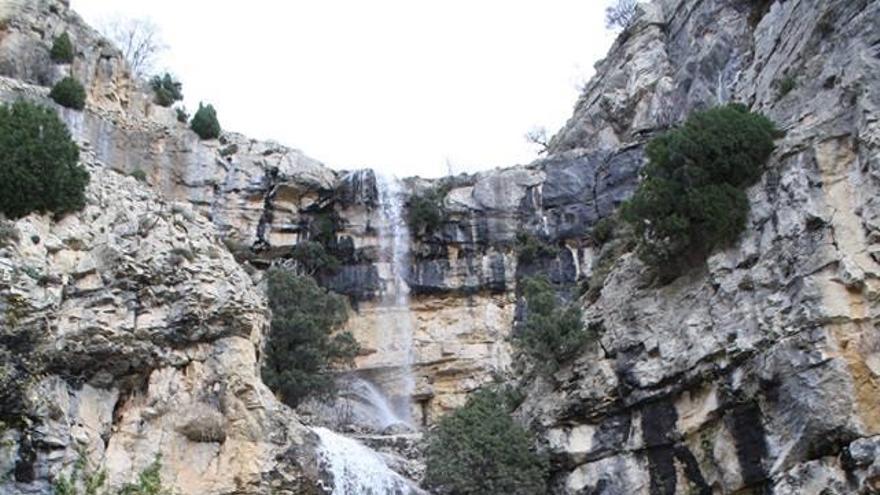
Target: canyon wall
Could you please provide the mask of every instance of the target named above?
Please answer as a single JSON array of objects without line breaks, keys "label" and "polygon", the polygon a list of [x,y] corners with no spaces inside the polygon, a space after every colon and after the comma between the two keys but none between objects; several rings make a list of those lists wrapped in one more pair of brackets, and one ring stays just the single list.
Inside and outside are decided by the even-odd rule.
[{"label": "canyon wall", "polygon": [[[424,425],[463,402],[469,392],[499,375],[519,384],[526,396],[515,415],[535,432],[552,457],[554,493],[587,494],[760,493],[874,493],[880,490],[880,340],[877,333],[878,225],[880,2],[865,0],[658,0],[645,4],[635,22],[622,33],[577,102],[572,118],[550,141],[546,155],[531,164],[436,180],[406,179],[410,197],[440,194],[443,220],[438,227],[413,234],[408,273],[416,381],[413,410]],[[59,362],[39,385],[63,411],[43,409],[39,425],[81,425],[86,432],[39,433],[33,427],[8,430],[17,449],[3,459],[15,466],[17,489],[26,494],[75,458],[74,438],[97,459],[109,451],[115,477],[140,469],[160,444],[167,459],[195,456],[200,462],[165,468],[184,492],[253,493],[272,483],[294,493],[315,477],[309,455],[311,437],[259,382],[256,362],[266,318],[257,269],[288,260],[296,243],[316,238],[329,220],[340,269],[321,275],[322,284],[351,297],[356,311],[347,326],[362,344],[357,370],[379,383],[395,383],[406,363],[385,334],[387,318],[397,317],[382,299],[391,272],[381,237],[377,177],[370,171],[333,171],[297,150],[228,132],[215,141],[201,141],[133,83],[118,55],[59,1],[3,2],[0,61],[47,49],[53,36],[68,30],[79,49],[74,65],[32,75],[30,65],[0,62],[0,99],[30,98],[49,103],[43,83],[73,70],[87,83],[90,104],[84,112],[61,111],[93,169],[89,210],[62,222],[30,217],[17,223],[24,240],[2,252],[9,276],[37,258],[43,271],[59,275],[42,288],[37,280],[0,286],[37,321],[52,313],[46,359]],[[747,230],[735,245],[716,253],[667,286],[657,287],[628,245],[596,238],[596,223],[611,216],[637,185],[646,142],[695,110],[734,101],[766,114],[784,133],[761,181],[748,191],[751,208]],[[548,275],[565,299],[581,305],[594,338],[580,356],[551,376],[518,373],[524,366],[508,340],[521,313],[516,281],[537,273]],[[79,268],[95,249],[136,241],[132,274],[100,259]],[[139,205],[98,212],[102,187],[114,204],[133,194]],[[133,241],[115,231],[134,231],[155,219],[160,227]],[[550,248],[522,257],[523,233]],[[194,260],[173,258],[186,269],[167,269],[175,248],[191,250]],[[190,429],[187,404],[207,413]],[[122,175],[144,170],[149,190]],[[63,241],[73,223],[87,241]],[[163,408],[174,395],[185,407]],[[167,299],[170,290],[193,298]]]}]

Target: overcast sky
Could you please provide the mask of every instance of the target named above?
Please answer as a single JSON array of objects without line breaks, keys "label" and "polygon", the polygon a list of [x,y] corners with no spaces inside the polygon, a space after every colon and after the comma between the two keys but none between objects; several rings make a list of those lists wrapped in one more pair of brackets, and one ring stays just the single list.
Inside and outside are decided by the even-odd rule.
[{"label": "overcast sky", "polygon": [[72,0],[72,7],[93,25],[117,15],[151,18],[159,27],[167,48],[157,68],[170,70],[183,81],[186,106],[191,110],[201,101],[213,103],[224,128],[295,147],[339,170],[370,167],[400,175],[444,176],[449,161],[456,173],[531,162],[538,151],[522,137],[530,128],[541,125],[554,132],[570,117],[577,95],[576,86],[593,74],[593,64],[604,56],[615,35],[604,28],[604,10],[608,0],[286,0],[212,1],[202,0]]}]

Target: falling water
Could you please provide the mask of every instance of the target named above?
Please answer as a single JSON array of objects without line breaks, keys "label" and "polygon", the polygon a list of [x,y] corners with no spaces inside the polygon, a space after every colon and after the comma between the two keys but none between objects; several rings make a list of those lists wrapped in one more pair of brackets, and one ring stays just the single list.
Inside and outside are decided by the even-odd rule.
[{"label": "falling water", "polygon": [[389,468],[378,454],[355,440],[335,433],[325,428],[313,428],[320,440],[319,451],[319,460],[322,470],[332,477],[332,495],[404,495],[418,492],[409,482]]},{"label": "falling water", "polygon": [[401,182],[393,177],[377,175],[377,184],[382,220],[378,226],[381,261],[388,265],[388,272],[382,302],[383,310],[381,322],[383,326],[381,336],[383,347],[392,351],[395,361],[394,365],[400,369],[400,380],[395,385],[393,397],[396,416],[411,425],[410,399],[415,387],[415,381],[412,370],[413,358],[413,333],[412,316],[409,310],[409,288],[406,282],[410,251],[410,235],[404,213],[404,193]]},{"label": "falling water", "polygon": [[360,377],[352,377],[345,383],[340,399],[343,408],[351,414],[350,422],[356,424],[369,427],[378,432],[384,432],[390,427],[400,425],[409,426],[409,417],[400,415],[399,408],[395,407],[382,390],[371,382]]}]

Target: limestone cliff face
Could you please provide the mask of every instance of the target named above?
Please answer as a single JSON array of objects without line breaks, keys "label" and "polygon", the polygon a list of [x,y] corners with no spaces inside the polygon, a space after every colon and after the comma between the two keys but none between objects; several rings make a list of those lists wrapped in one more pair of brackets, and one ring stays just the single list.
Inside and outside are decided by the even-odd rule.
[{"label": "limestone cliff face", "polygon": [[[589,350],[553,379],[534,382],[518,414],[542,433],[555,458],[555,490],[561,493],[874,493],[880,486],[878,457],[880,396],[880,336],[877,332],[878,236],[877,168],[880,164],[877,118],[880,101],[880,3],[865,1],[738,2],[703,0],[670,0],[651,3],[639,21],[617,42],[579,102],[573,118],[552,141],[551,153],[579,153],[636,143],[696,108],[728,101],[741,101],[772,118],[784,132],[762,181],[748,191],[752,207],[748,230],[736,245],[715,255],[667,287],[647,288],[641,263],[630,253],[617,260],[596,302],[585,304],[587,321],[602,334]],[[791,76],[798,82],[791,92],[781,93],[778,81]]]},{"label": "limestone cliff face", "polygon": [[90,151],[82,156],[92,175],[86,209],[59,221],[34,214],[14,223],[18,238],[0,249],[0,316],[4,330],[4,387],[22,387],[26,396],[18,411],[9,402],[2,406],[5,418],[19,418],[5,427],[0,470],[11,475],[0,484],[2,493],[51,493],[50,483],[83,457],[93,472],[104,469],[113,488],[129,481],[160,455],[163,460],[163,479],[182,493],[264,493],[272,487],[291,493],[304,493],[317,478],[313,437],[261,382],[256,358],[267,322],[266,301],[253,282],[220,243],[212,226],[187,204],[166,201],[129,178],[97,166]]},{"label": "limestone cliff face", "polygon": [[[880,2],[866,0],[654,0],[619,38],[580,98],[570,121],[553,138],[547,155],[532,164],[433,181],[409,178],[404,184],[412,197],[442,186],[445,221],[438,229],[414,235],[409,275],[418,415],[426,424],[464,401],[468,393],[501,372],[519,380],[527,395],[516,415],[538,433],[553,459],[553,492],[570,494],[801,493],[873,493],[880,490],[880,339],[877,332],[880,148],[880,48]],[[33,424],[9,430],[4,468],[14,468],[16,481],[1,486],[24,493],[39,492],[62,467],[70,466],[80,445],[120,483],[162,451],[168,476],[183,493],[262,493],[271,484],[296,493],[315,479],[310,434],[260,385],[256,363],[266,319],[264,296],[226,251],[231,248],[245,267],[285,261],[295,244],[309,238],[329,218],[342,267],[321,283],[351,297],[358,310],[348,325],[365,348],[357,367],[379,382],[396,380],[406,360],[384,333],[390,307],[382,299],[391,273],[383,248],[376,176],[370,171],[334,172],[296,150],[226,132],[218,141],[200,141],[136,87],[118,55],[59,1],[3,2],[0,43],[0,101],[23,97],[47,101],[45,83],[72,70],[89,83],[89,106],[83,113],[62,111],[94,172],[88,209],[61,222],[31,216],[18,222],[22,241],[0,250],[0,294],[6,295],[6,313],[46,327],[38,346],[46,375],[35,384],[37,411]],[[740,241],[665,287],[651,286],[636,256],[593,243],[592,230],[635,190],[647,140],[699,108],[740,101],[770,117],[785,132],[761,182],[750,189],[751,217]],[[569,299],[584,305],[586,322],[598,335],[577,359],[552,377],[520,379],[511,373],[517,358],[507,341],[518,314],[517,279],[537,272],[549,275]],[[38,53],[65,29],[81,48],[72,67],[52,67],[45,82],[16,61],[19,53]],[[523,231],[555,248],[528,260],[518,255],[516,236]],[[144,170],[149,190],[120,174]],[[780,92],[780,80],[797,81],[791,92]]]}]

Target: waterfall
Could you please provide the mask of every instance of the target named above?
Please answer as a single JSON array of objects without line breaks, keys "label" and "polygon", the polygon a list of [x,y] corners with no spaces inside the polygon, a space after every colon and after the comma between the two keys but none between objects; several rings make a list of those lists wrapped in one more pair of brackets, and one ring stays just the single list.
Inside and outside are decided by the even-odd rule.
[{"label": "waterfall", "polygon": [[320,440],[318,451],[321,470],[332,478],[332,488],[331,495],[405,495],[419,492],[405,479],[387,467],[380,455],[353,439],[335,433],[325,428],[313,428]]},{"label": "waterfall", "polygon": [[397,425],[409,426],[410,422],[408,416],[402,416],[399,411],[400,408],[395,406],[382,391],[381,389],[368,380],[357,377],[351,377],[342,388],[342,407],[347,409],[351,416],[350,420],[355,424],[367,426],[378,432],[384,432],[390,427]]},{"label": "waterfall", "polygon": [[408,424],[412,425],[412,417],[410,400],[415,387],[412,365],[414,361],[413,346],[413,327],[412,316],[409,309],[409,288],[406,281],[410,255],[410,234],[404,213],[405,195],[401,182],[397,178],[377,174],[377,183],[381,221],[378,226],[379,235],[380,261],[388,267],[382,299],[382,312],[381,322],[383,326],[381,337],[383,347],[392,351],[394,361],[393,366],[399,370],[399,378],[394,385],[392,397],[396,416]]}]

